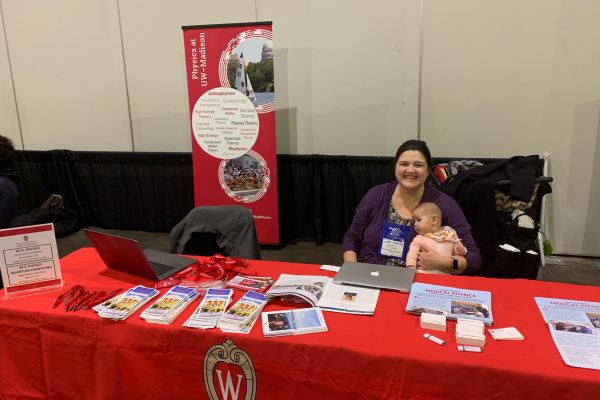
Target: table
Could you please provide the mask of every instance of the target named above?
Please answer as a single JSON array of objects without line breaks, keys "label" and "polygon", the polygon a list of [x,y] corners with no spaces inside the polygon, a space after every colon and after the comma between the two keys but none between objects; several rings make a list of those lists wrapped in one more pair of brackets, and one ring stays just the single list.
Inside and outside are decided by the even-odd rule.
[{"label": "table", "polygon": [[[567,367],[562,361],[533,298],[537,296],[592,301],[600,300],[600,288],[545,282],[418,274],[416,281],[492,292],[494,327],[516,326],[526,338],[523,342],[495,342],[489,338],[483,353],[461,353],[456,350],[453,322],[449,322],[448,333],[434,333],[448,342],[444,347],[423,339],[418,316],[403,312],[409,295],[382,290],[375,317],[325,312],[329,332],[305,335],[265,338],[258,323],[249,335],[225,334],[216,329],[205,331],[180,327],[198,304],[198,299],[169,326],[149,324],[139,318],[139,310],[126,321],[117,322],[99,318],[93,311],[64,312],[61,308],[53,309],[52,305],[60,292],[0,300],[0,397],[4,399],[253,399],[394,399],[398,398],[465,399],[505,399],[536,398],[593,399],[600,393],[600,371]],[[60,260],[66,289],[80,283],[90,289],[109,289],[151,283],[129,275],[106,269],[93,248],[83,248]],[[276,277],[281,273],[334,276],[314,265],[259,261],[250,261],[249,272]],[[237,363],[215,362],[230,350],[240,356]],[[267,305],[267,311],[291,307],[276,301]],[[209,397],[210,386],[221,396]]]}]

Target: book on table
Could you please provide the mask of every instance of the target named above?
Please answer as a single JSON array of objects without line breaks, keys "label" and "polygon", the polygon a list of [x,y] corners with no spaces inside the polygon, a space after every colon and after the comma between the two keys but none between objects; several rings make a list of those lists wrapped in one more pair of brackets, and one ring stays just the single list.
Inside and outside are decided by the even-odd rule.
[{"label": "book on table", "polygon": [[266,293],[267,297],[281,297],[285,300],[304,301],[314,307],[318,307],[323,310],[329,311],[368,315],[374,314],[378,299],[379,293],[378,289],[368,288],[334,283],[332,278],[324,276],[293,275],[289,274],[281,274],[279,278]]},{"label": "book on table", "polygon": [[266,312],[262,312],[262,322],[263,332],[265,336],[275,336],[292,335],[313,333],[328,331],[322,312],[319,308],[309,308],[307,309],[301,309]]},{"label": "book on table", "polygon": [[419,314],[426,313],[444,315],[451,320],[455,320],[459,318],[469,319],[481,321],[486,325],[491,325],[493,321],[491,297],[491,292],[464,289],[420,283],[414,283],[412,287],[406,307],[407,312]]}]

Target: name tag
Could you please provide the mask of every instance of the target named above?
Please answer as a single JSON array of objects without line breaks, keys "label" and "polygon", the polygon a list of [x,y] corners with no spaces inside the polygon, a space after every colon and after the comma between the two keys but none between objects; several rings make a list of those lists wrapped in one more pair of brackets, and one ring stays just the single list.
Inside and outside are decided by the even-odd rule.
[{"label": "name tag", "polygon": [[387,257],[405,260],[408,249],[407,245],[410,231],[410,226],[408,226],[392,223],[388,221],[384,221],[382,228],[379,250],[380,255]]}]

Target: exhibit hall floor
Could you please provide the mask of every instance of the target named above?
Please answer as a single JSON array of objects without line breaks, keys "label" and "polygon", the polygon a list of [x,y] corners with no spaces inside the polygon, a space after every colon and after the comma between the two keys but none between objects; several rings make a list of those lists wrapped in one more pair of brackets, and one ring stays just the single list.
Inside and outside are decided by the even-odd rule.
[{"label": "exhibit hall floor", "polygon": [[[600,286],[600,258],[595,258],[564,256],[550,256],[546,265],[540,268],[538,280],[567,283]],[[327,243],[320,245],[308,242],[301,242],[297,244],[284,246],[280,249],[261,249],[262,260],[293,262],[313,264],[321,264],[338,265],[342,263],[341,244]],[[129,238],[138,240],[142,248],[148,248],[169,252],[168,233],[138,231],[118,230],[90,227],[92,229]],[[80,248],[92,246],[82,230],[81,230],[66,237],[57,240],[59,255],[63,257]]]}]

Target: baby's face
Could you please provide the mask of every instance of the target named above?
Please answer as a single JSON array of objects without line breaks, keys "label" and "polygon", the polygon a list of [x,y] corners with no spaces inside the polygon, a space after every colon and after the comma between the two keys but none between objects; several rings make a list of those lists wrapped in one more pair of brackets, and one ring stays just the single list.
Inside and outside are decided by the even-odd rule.
[{"label": "baby's face", "polygon": [[435,229],[432,216],[421,209],[417,209],[413,214],[413,218],[414,228],[417,233],[420,234],[432,233]]}]

